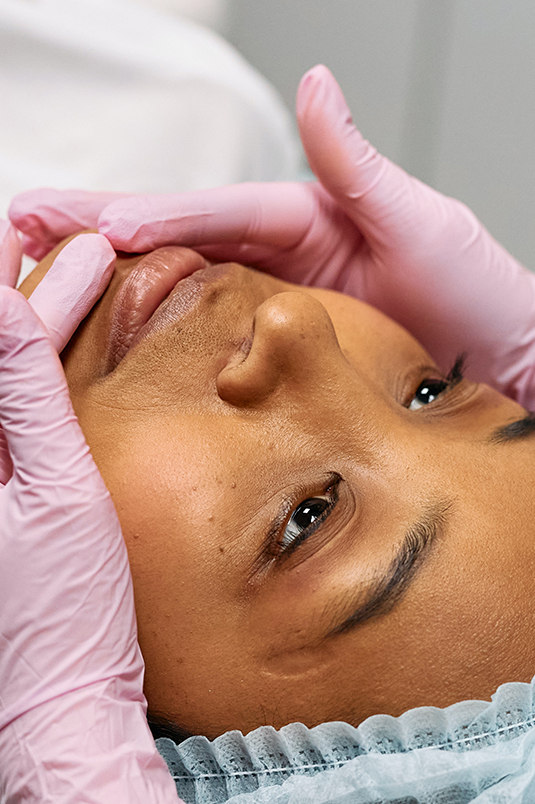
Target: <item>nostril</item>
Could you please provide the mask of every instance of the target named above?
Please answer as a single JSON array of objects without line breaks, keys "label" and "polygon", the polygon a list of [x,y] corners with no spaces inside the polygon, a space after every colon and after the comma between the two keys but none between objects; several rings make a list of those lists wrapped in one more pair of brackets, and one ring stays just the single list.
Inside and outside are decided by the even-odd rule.
[{"label": "nostril", "polygon": [[251,329],[247,336],[243,338],[239,346],[238,353],[239,358],[240,356],[240,362],[243,362],[249,355],[251,351],[254,339],[255,325],[254,319],[253,321]]},{"label": "nostril", "polygon": [[278,366],[267,357],[262,344],[256,343],[251,332],[250,337],[244,339],[239,350],[235,352],[232,358],[218,375],[216,382],[217,392],[222,400],[235,407],[251,407],[257,405],[273,392],[278,382]]},{"label": "nostril", "polygon": [[219,370],[221,372],[228,369],[234,369],[241,365],[248,357],[252,348],[254,335],[253,328],[249,334],[241,338],[237,338],[229,344],[229,354],[225,354],[221,355],[221,360]]}]

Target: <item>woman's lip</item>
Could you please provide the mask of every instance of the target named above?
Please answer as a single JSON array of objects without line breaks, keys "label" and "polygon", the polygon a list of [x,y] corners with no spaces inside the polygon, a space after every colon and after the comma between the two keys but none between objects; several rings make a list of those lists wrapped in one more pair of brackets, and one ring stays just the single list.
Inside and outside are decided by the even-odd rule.
[{"label": "woman's lip", "polygon": [[231,275],[236,266],[231,263],[212,265],[205,263],[204,267],[199,268],[192,273],[184,276],[160,305],[144,326],[140,329],[132,340],[130,348],[134,347],[145,338],[153,333],[165,331],[181,320],[197,305],[205,294],[208,286]]},{"label": "woman's lip", "polygon": [[113,301],[110,322],[107,353],[107,372],[113,371],[126,354],[140,339],[141,333],[159,308],[180,281],[209,265],[203,257],[189,249],[178,247],[164,247],[145,256],[134,268],[122,284]]}]

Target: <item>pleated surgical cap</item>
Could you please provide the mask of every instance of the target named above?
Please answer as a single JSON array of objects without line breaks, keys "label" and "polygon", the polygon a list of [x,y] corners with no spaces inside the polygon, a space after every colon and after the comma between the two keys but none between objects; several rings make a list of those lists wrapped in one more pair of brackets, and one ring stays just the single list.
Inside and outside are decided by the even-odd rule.
[{"label": "pleated surgical cap", "polygon": [[168,738],[157,739],[157,745],[175,781],[179,796],[189,804],[333,804],[498,804],[535,801],[535,677],[530,684],[512,682],[499,687],[491,702],[465,701],[443,709],[424,707],[411,710],[396,718],[385,715],[372,716],[356,728],[346,723],[325,723],[310,730],[297,722],[277,731],[269,726],[259,728],[244,737],[239,731],[228,732],[211,742],[203,737],[193,737],[178,745]]}]

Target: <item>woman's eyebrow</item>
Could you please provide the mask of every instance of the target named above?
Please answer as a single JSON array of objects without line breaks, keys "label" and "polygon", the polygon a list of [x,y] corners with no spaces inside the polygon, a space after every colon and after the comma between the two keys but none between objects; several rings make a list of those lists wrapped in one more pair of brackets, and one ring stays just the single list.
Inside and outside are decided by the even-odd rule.
[{"label": "woman's eyebrow", "polygon": [[535,412],[526,410],[525,416],[522,418],[504,426],[498,428],[490,435],[489,442],[493,444],[502,444],[525,438],[531,435],[535,434]]},{"label": "woman's eyebrow", "polygon": [[366,597],[343,622],[329,631],[326,638],[346,632],[363,622],[391,611],[405,593],[430,554],[430,549],[439,537],[443,534],[449,519],[449,514],[453,504],[449,501],[442,501],[429,508],[422,518],[408,529],[386,573],[376,581],[372,588],[367,592]]}]

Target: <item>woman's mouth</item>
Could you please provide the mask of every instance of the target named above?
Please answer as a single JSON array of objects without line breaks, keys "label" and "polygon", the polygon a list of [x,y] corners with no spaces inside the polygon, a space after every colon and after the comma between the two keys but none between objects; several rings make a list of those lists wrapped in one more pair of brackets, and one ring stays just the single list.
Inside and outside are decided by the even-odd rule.
[{"label": "woman's mouth", "polygon": [[179,282],[196,272],[209,267],[209,263],[197,253],[185,248],[169,246],[161,248],[143,257],[123,282],[113,301],[108,340],[106,373],[114,370],[130,349],[155,327],[151,325],[159,308],[164,306],[170,295],[175,295],[174,290]]}]

